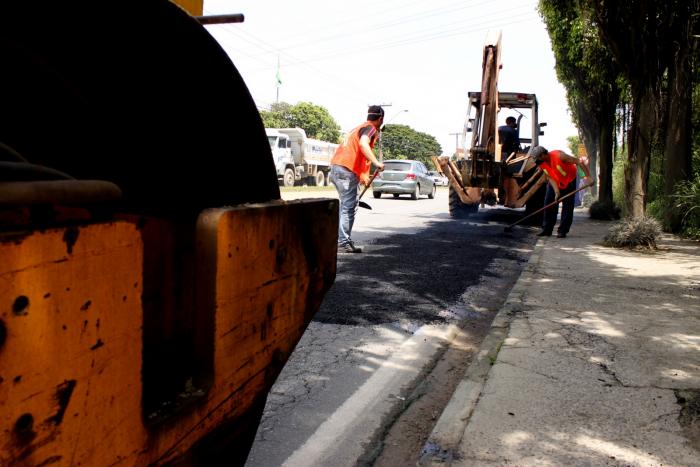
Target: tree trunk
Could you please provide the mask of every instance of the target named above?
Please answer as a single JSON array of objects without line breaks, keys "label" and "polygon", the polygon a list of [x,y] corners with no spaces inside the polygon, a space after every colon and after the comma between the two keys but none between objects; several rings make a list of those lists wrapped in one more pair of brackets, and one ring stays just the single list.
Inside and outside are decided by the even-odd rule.
[{"label": "tree trunk", "polygon": [[625,201],[626,212],[629,217],[642,217],[645,213],[648,179],[653,137],[656,131],[655,94],[651,86],[646,86],[640,90],[633,89],[632,104],[632,122],[629,133],[628,150],[628,163],[625,169],[625,192],[627,197]]},{"label": "tree trunk", "polygon": [[612,171],[613,163],[613,153],[615,122],[614,106],[612,111],[605,110],[601,111],[606,115],[601,115],[601,123],[599,141],[599,154],[600,170],[598,192],[598,201],[613,201]]},{"label": "tree trunk", "polygon": [[[675,52],[675,56],[669,69],[668,95],[668,111],[669,119],[667,125],[665,144],[665,156],[666,162],[664,174],[664,193],[667,197],[672,195],[678,182],[686,180],[690,177],[692,160],[690,131],[691,127],[692,103],[692,76],[691,55],[688,42],[680,42],[679,47]],[[670,203],[669,209],[666,210],[664,222],[671,231],[676,233],[680,231],[683,213],[676,208],[674,203]]]},{"label": "tree trunk", "polygon": [[581,133],[581,138],[586,150],[589,160],[589,168],[594,185],[591,189],[591,193],[595,195],[598,184],[597,168],[597,164],[599,148],[599,138],[600,130],[596,120],[589,117],[588,112],[583,105],[578,105],[577,108],[579,122],[579,129]]}]

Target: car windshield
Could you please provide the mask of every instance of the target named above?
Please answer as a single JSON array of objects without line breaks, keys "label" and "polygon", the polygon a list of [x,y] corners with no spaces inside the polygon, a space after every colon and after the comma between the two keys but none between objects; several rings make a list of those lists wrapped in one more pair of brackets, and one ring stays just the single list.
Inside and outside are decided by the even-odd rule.
[{"label": "car windshield", "polygon": [[431,176],[439,176],[438,172],[434,171],[430,171],[427,173]]},{"label": "car windshield", "polygon": [[385,162],[384,166],[385,170],[394,171],[409,172],[411,169],[411,163],[409,162]]},{"label": "car windshield", "polygon": [[274,150],[276,146],[277,137],[275,136],[268,136],[268,141],[270,145],[271,149],[273,149]]}]

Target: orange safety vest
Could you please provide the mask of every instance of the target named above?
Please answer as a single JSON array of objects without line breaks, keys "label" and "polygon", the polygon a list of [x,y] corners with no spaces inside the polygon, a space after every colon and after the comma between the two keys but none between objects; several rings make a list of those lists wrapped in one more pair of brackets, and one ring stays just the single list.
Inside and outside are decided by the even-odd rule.
[{"label": "orange safety vest", "polygon": [[360,179],[364,176],[368,175],[371,167],[371,162],[362,153],[360,149],[360,137],[359,133],[361,129],[371,125],[371,130],[369,134],[370,142],[369,144],[372,149],[376,139],[377,131],[371,122],[367,121],[352,130],[338,147],[331,161],[331,164],[343,166],[355,173]]},{"label": "orange safety vest", "polygon": [[543,162],[540,164],[542,169],[545,170],[550,177],[557,182],[558,187],[562,189],[566,188],[572,181],[576,179],[577,173],[577,165],[573,163],[563,162],[560,158],[561,151],[557,150],[548,152],[549,160],[548,162]]}]

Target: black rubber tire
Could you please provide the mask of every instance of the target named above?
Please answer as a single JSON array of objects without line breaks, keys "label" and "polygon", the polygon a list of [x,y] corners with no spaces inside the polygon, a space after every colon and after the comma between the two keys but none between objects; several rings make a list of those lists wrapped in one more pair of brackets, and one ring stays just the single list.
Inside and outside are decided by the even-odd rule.
[{"label": "black rubber tire", "polygon": [[431,191],[428,196],[429,199],[433,199],[435,198],[436,190],[437,190],[436,185],[433,185]]},{"label": "black rubber tire", "polygon": [[[30,2],[3,2],[0,11],[0,59],[4,65],[0,81],[0,99],[3,109],[0,119],[0,139],[31,162],[61,171],[79,179],[112,181],[123,191],[119,211],[168,217],[192,217],[206,208],[279,199],[279,187],[265,129],[246,85],[227,54],[204,27],[175,4],[162,0],[140,3],[138,14],[126,4],[77,0],[69,3],[45,2],[38,8]],[[231,184],[231,174],[240,172],[242,162],[254,177],[240,177]]]},{"label": "black rubber tire", "polygon": [[294,186],[295,184],[295,176],[294,172],[291,168],[287,168],[284,173],[283,180],[283,186],[288,187]]},{"label": "black rubber tire", "polygon": [[464,204],[459,197],[458,193],[454,189],[450,184],[449,189],[449,212],[451,217],[454,218],[461,219],[469,217],[470,215],[478,212],[479,204]]},{"label": "black rubber tire", "polygon": [[373,191],[373,197],[376,199],[380,198],[382,193],[377,191]]},{"label": "black rubber tire", "polygon": [[320,170],[316,173],[315,180],[315,186],[324,186],[326,177],[324,172]]},{"label": "black rubber tire", "polygon": [[414,191],[411,195],[411,199],[413,200],[417,200],[419,198],[420,194],[420,185],[418,184],[417,183]]}]

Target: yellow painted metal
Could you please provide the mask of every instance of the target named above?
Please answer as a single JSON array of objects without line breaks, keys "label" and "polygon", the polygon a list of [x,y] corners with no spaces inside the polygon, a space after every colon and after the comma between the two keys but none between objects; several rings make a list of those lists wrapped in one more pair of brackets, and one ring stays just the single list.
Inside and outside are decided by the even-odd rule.
[{"label": "yellow painted metal", "polygon": [[[211,382],[196,402],[169,416],[163,423],[148,424],[142,405],[142,294],[144,254],[141,232],[134,223],[124,221],[0,236],[0,317],[7,336],[0,344],[0,465],[158,465],[187,457],[203,438],[261,409],[268,391],[335,278],[338,211],[337,200],[302,200],[294,202],[274,201],[262,204],[207,210],[200,215],[196,227],[197,277],[195,287],[197,319],[194,332]],[[237,427],[254,433],[256,425]]]},{"label": "yellow painted metal", "polygon": [[5,235],[0,243],[0,317],[8,335],[0,350],[0,465],[37,465],[51,462],[57,465],[109,465],[130,454],[122,448],[140,446],[147,434],[139,419],[140,414],[141,296],[141,279],[142,245],[136,226],[126,223],[109,223],[77,228],[56,229],[17,236]]},{"label": "yellow painted metal", "polygon": [[174,3],[178,5],[187,11],[190,15],[195,16],[203,16],[203,0],[170,0]]},{"label": "yellow painted metal", "polygon": [[462,203],[472,205],[480,202],[482,189],[478,187],[465,187],[460,173],[455,163],[447,157],[443,156],[437,159],[443,173],[448,178],[449,182],[459,197]]}]

